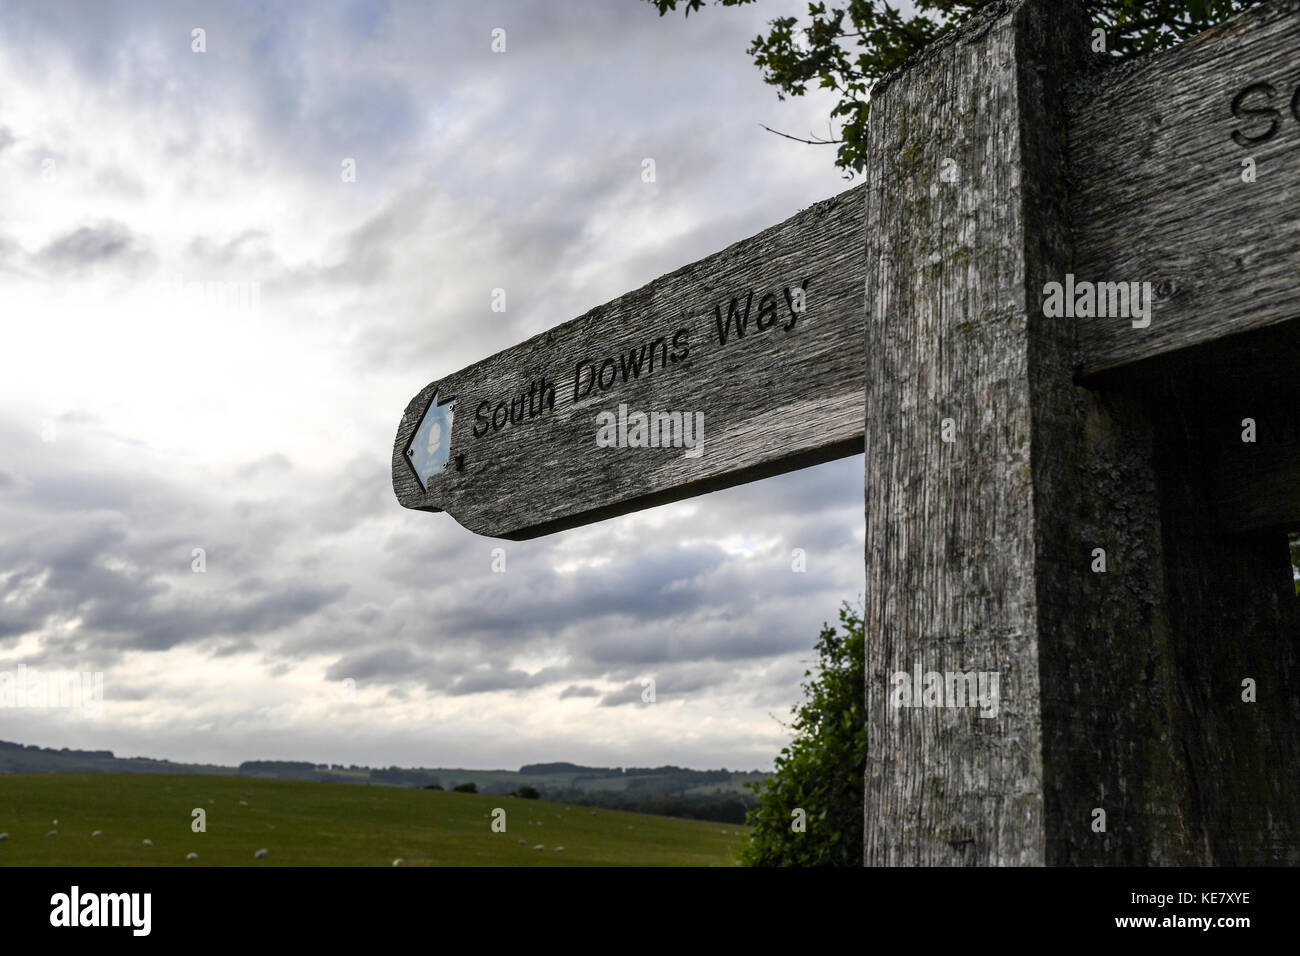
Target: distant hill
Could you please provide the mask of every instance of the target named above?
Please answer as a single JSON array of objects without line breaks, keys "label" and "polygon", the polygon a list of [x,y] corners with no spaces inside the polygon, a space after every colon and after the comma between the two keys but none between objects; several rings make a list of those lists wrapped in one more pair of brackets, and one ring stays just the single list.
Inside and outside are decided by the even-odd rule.
[{"label": "distant hill", "polygon": [[117,758],[112,751],[95,751],[43,748],[39,746],[0,741],[0,773],[52,773],[57,772],[80,773],[126,773],[231,774],[237,772],[235,768],[200,764],[178,764],[165,760],[136,757],[132,758]]},{"label": "distant hill", "polygon": [[747,810],[757,805],[757,797],[745,785],[769,776],[761,771],[696,770],[672,766],[653,768],[593,767],[564,762],[526,764],[517,771],[452,768],[373,768],[365,766],[270,760],[246,761],[237,767],[181,763],[142,757],[117,757],[110,751],[60,750],[0,741],[0,773],[134,773],[231,776],[416,788],[439,786],[449,791],[458,784],[474,783],[480,794],[505,796],[527,785],[539,791],[543,800],[740,824],[744,822]]},{"label": "distant hill", "polygon": [[588,774],[592,773],[611,774],[620,772],[622,768],[588,767],[565,762],[543,763],[523,765],[520,769],[520,774],[536,774],[540,775],[559,774]]}]

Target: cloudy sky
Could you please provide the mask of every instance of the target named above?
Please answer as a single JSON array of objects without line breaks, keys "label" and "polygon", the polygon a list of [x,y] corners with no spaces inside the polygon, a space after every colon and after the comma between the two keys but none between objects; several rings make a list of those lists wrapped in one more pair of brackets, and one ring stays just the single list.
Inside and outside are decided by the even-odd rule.
[{"label": "cloudy sky", "polygon": [[[796,145],[759,128],[825,132],[826,96],[779,102],[744,51],[767,20],[805,7],[789,0],[661,18],[642,0],[276,3],[0,2],[0,670],[103,671],[105,704],[98,720],[71,709],[0,709],[0,739],[228,764],[253,759],[488,768],[555,759],[597,764],[771,767],[820,625],[863,591],[862,459],[858,457],[525,543],[506,543],[506,573],[492,573],[493,540],[472,535],[450,518],[400,509],[388,476],[394,431],[407,401],[425,384],[749,235],[851,185],[833,166],[833,148]],[[244,295],[201,294],[207,283],[232,283]],[[791,572],[792,549],[807,551],[807,573]],[[489,308],[496,287],[509,291],[505,314]],[[657,182],[642,182],[643,158],[656,160]],[[656,702],[642,703],[642,679],[656,680]],[[506,52],[491,52],[493,29],[505,30]],[[205,30],[206,53],[192,50],[194,28]]]}]

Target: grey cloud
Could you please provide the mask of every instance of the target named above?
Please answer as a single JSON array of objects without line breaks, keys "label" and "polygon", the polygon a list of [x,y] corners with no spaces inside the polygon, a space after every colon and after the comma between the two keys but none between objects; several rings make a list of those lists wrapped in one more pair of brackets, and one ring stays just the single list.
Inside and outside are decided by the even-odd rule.
[{"label": "grey cloud", "polygon": [[[216,238],[204,235],[193,236],[183,251],[187,272],[201,272],[206,275],[214,270],[223,276],[236,275],[243,277],[244,281],[260,281],[262,277],[283,268],[283,264],[269,245],[270,237],[263,229],[245,229],[228,238]],[[187,279],[199,277],[187,275]]]},{"label": "grey cloud", "polygon": [[409,647],[397,646],[354,653],[338,660],[327,669],[325,675],[328,680],[340,680],[351,678],[359,681],[375,678],[390,680],[396,675],[408,673],[417,662],[415,656]]},{"label": "grey cloud", "polygon": [[249,478],[264,475],[273,475],[282,474],[292,470],[293,466],[291,461],[283,454],[276,452],[253,461],[237,469],[237,474],[242,478]]},{"label": "grey cloud", "polygon": [[143,181],[131,171],[120,166],[110,165],[100,168],[96,175],[96,181],[104,192],[135,199],[142,199],[147,197],[149,192],[148,187]]},{"label": "grey cloud", "polygon": [[450,695],[460,695],[480,693],[499,690],[514,690],[529,686],[530,680],[528,673],[517,669],[502,670],[493,668],[485,670],[476,670],[457,679],[446,689]]},{"label": "grey cloud", "polygon": [[146,241],[133,234],[125,224],[115,221],[106,221],[93,225],[80,227],[52,241],[36,254],[35,261],[41,266],[60,273],[79,272],[99,266],[110,264],[135,272],[151,263],[154,257]]},{"label": "grey cloud", "polygon": [[[311,618],[345,597],[348,582],[315,582],[309,574],[294,580],[294,565],[276,566],[274,542],[294,526],[291,519],[272,520],[275,504],[244,510],[258,538],[224,547],[222,543],[242,530],[225,518],[223,530],[203,535],[175,530],[193,523],[192,514],[205,505],[198,496],[174,489],[155,478],[89,471],[61,473],[43,457],[31,458],[31,483],[22,512],[0,513],[0,520],[14,530],[0,541],[0,575],[7,575],[7,587],[23,599],[0,603],[0,634],[7,637],[40,629],[52,618],[80,618],[82,627],[70,634],[49,633],[43,643],[44,652],[54,655],[73,653],[90,638],[98,654],[109,657],[131,647],[159,651],[185,642],[220,641],[215,654],[250,649],[250,638],[262,638]],[[191,574],[191,549],[196,543],[207,548],[208,574]],[[231,569],[259,570],[264,571],[231,578]]]},{"label": "grey cloud", "polygon": [[386,454],[377,453],[369,457],[358,457],[349,462],[340,478],[338,490],[316,510],[314,525],[322,531],[337,533],[351,529],[359,523],[386,512],[391,504],[391,484],[390,461]]},{"label": "grey cloud", "polygon": [[211,650],[211,657],[216,658],[229,657],[248,652],[254,649],[255,645],[250,639],[238,639],[221,641]]},{"label": "grey cloud", "polygon": [[153,683],[143,683],[123,684],[119,682],[116,674],[111,671],[105,674],[105,699],[111,701],[144,701],[153,700],[167,695],[169,691],[167,684]]},{"label": "grey cloud", "polygon": [[600,700],[599,707],[613,707],[631,704],[644,704],[643,695],[647,688],[638,682],[628,684],[619,690],[606,695]]}]

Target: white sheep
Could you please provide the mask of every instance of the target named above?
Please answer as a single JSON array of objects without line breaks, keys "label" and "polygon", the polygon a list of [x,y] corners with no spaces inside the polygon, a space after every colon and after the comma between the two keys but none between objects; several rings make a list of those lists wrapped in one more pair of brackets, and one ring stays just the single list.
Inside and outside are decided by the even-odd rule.
[{"label": "white sheep", "polygon": [[189,861],[198,860],[198,854],[194,852],[191,852],[186,855],[186,860]]},{"label": "white sheep", "polygon": [[56,836],[58,832],[56,829],[52,829],[47,832],[47,837]]},{"label": "white sheep", "polygon": [[541,844],[537,844],[532,848],[536,851],[543,851],[545,846]]},{"label": "white sheep", "polygon": [[153,843],[151,839],[143,839],[143,845],[146,847],[152,847]]},{"label": "white sheep", "polygon": [[255,859],[261,859],[267,857],[269,851],[265,848],[261,848],[255,852]]},{"label": "white sheep", "polygon": [[0,832],[0,843],[8,840],[9,836],[7,832]]},{"label": "white sheep", "polygon": [[91,834],[92,838],[101,836],[103,831],[96,829]]}]

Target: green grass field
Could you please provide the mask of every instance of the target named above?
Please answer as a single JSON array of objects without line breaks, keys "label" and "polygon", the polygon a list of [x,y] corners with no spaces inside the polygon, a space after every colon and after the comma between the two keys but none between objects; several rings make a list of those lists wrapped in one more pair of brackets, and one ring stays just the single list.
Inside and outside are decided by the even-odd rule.
[{"label": "green grass field", "polygon": [[[399,857],[406,866],[603,866],[610,865],[687,866],[732,865],[747,832],[740,826],[579,807],[536,800],[398,788],[216,776],[63,773],[55,774],[0,774],[0,834],[0,865],[131,866],[391,866]],[[192,810],[206,810],[206,833],[191,832]],[[506,810],[506,833],[491,830],[493,808]],[[262,847],[269,851],[263,860],[253,856]],[[190,851],[198,854],[197,861],[185,861]]]}]

